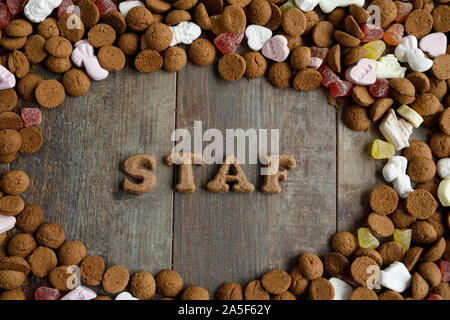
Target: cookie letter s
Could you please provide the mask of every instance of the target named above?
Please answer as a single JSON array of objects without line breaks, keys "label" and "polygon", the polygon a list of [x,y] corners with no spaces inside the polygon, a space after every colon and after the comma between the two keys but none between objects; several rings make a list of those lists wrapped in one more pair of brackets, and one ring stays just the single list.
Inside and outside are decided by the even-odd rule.
[{"label": "cookie letter s", "polygon": [[135,194],[142,194],[149,193],[155,186],[157,181],[156,177],[152,171],[156,168],[156,160],[153,156],[145,154],[136,154],[126,159],[123,165],[123,169],[126,174],[130,177],[139,181],[138,183],[125,179],[122,185],[124,192]]}]

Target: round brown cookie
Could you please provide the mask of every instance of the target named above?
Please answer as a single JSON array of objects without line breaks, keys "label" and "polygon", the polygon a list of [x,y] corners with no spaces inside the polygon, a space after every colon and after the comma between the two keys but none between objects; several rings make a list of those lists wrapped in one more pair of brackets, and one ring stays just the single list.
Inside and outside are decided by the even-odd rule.
[{"label": "round brown cookie", "polygon": [[377,237],[384,238],[390,237],[394,232],[395,227],[394,226],[393,222],[386,216],[375,213],[371,213],[368,217],[367,222],[367,224],[372,233]]},{"label": "round brown cookie", "polygon": [[440,80],[445,80],[450,79],[450,54],[442,54],[434,59],[432,69],[431,67],[431,72],[433,76]]},{"label": "round brown cookie", "polygon": [[379,268],[377,262],[373,259],[367,256],[362,256],[355,259],[352,263],[350,267],[350,273],[354,280],[359,284],[363,286],[367,286],[372,283],[369,283],[371,275],[373,274],[374,270],[371,269],[374,267]]},{"label": "round brown cookie", "polygon": [[409,227],[410,225],[416,221],[416,218],[412,216],[407,212],[405,207],[404,206],[402,202],[400,206],[388,217],[391,219],[394,224],[395,228],[400,229],[405,229]]},{"label": "round brown cookie", "polygon": [[407,172],[413,182],[420,183],[424,183],[429,181],[433,179],[436,173],[436,166],[433,160],[425,157],[417,157],[409,163]]},{"label": "round brown cookie", "polygon": [[323,259],[324,269],[326,273],[331,277],[343,278],[347,273],[349,269],[350,264],[348,259],[343,255],[339,253],[335,252],[329,252],[324,255]]},{"label": "round brown cookie", "polygon": [[153,12],[160,13],[164,13],[170,10],[171,8],[171,4],[162,0],[145,0],[145,3],[148,8]]},{"label": "round brown cookie", "polygon": [[[154,23],[148,27],[146,31],[142,37],[142,41],[146,49],[150,49],[159,52],[164,50],[168,48],[172,40],[173,36],[172,32],[168,26],[162,23]],[[195,40],[198,41],[199,39]]]},{"label": "round brown cookie", "polygon": [[173,6],[175,9],[188,10],[192,8],[196,5],[198,1],[196,0],[177,0],[174,4],[173,2]]},{"label": "round brown cookie", "polygon": [[102,282],[103,289],[108,293],[115,294],[120,292],[124,290],[128,284],[129,278],[129,273],[126,267],[122,265],[116,265],[107,269],[103,275]]},{"label": "round brown cookie", "polygon": [[433,95],[428,93],[424,93],[416,98],[415,102],[411,106],[411,108],[424,118],[424,125],[429,126],[433,126],[437,124],[440,113],[444,110],[443,107],[438,98]]},{"label": "round brown cookie", "polygon": [[186,51],[180,47],[176,46],[173,46],[164,51],[162,55],[163,59],[163,64],[162,68],[167,72],[176,72],[180,70],[186,65],[187,59]]},{"label": "round brown cookie", "polygon": [[69,57],[71,54],[73,49],[72,46],[71,42],[65,38],[60,36],[56,36],[48,39],[47,40],[45,44],[45,48],[49,54],[53,55],[53,56],[62,58],[65,57]]},{"label": "round brown cookie", "polygon": [[56,57],[49,55],[48,55],[45,60],[45,65],[48,70],[52,72],[60,74],[65,72],[71,69],[72,65],[71,59],[67,57],[61,58]]},{"label": "round brown cookie", "polygon": [[222,15],[218,15],[220,16],[212,16],[210,19],[211,26],[211,30],[215,36],[217,36],[225,32],[227,32],[223,24],[223,20]]},{"label": "round brown cookie", "polygon": [[312,39],[316,46],[321,47],[327,48],[331,47],[334,43],[334,31],[335,31],[333,26],[330,22],[326,21],[320,21],[314,28],[312,32]]},{"label": "round brown cookie", "polygon": [[423,73],[417,72],[411,72],[406,78],[414,85],[416,92],[424,93],[430,90],[430,81],[428,77]]},{"label": "round brown cookie", "polygon": [[446,300],[450,300],[450,289],[449,282],[442,282],[436,287],[432,288],[431,292],[434,294],[438,294],[439,295]]},{"label": "round brown cookie", "polygon": [[334,45],[329,51],[327,56],[328,60],[328,64],[332,70],[338,73],[342,72],[341,71],[341,49],[339,44]]},{"label": "round brown cookie", "polygon": [[347,33],[340,30],[335,30],[334,33],[334,37],[339,44],[344,47],[347,48],[357,47],[361,42],[359,39]]},{"label": "round brown cookie", "polygon": [[404,258],[405,252],[405,250],[402,245],[397,242],[393,241],[391,241],[383,244],[377,249],[381,256],[383,260],[383,265],[387,267],[388,266],[394,262],[398,261],[402,262]]},{"label": "round brown cookie", "polygon": [[188,21],[192,19],[191,15],[187,11],[183,10],[174,10],[169,12],[166,16],[164,21],[167,25],[171,26],[176,25],[184,21]]},{"label": "round brown cookie", "polygon": [[405,31],[408,35],[412,35],[420,38],[430,33],[433,26],[433,18],[430,13],[423,9],[419,9],[411,12],[407,17],[404,24]]},{"label": "round brown cookie", "polygon": [[360,39],[364,38],[365,34],[364,33],[359,26],[355,19],[350,15],[351,16],[347,16],[345,20],[345,30],[351,35],[356,38],[360,40]]},{"label": "round brown cookie", "polygon": [[382,258],[378,251],[377,251],[373,249],[365,248],[360,248],[355,252],[354,257],[355,258],[365,256],[371,258],[376,261],[377,265],[380,267],[382,266],[383,262]]},{"label": "round brown cookie", "polygon": [[216,300],[242,300],[244,299],[244,295],[242,286],[238,283],[234,282],[227,282],[219,289],[216,295]]},{"label": "round brown cookie", "polygon": [[346,18],[348,14],[348,10],[342,7],[338,7],[333,10],[333,11],[329,13],[326,19],[337,29],[344,29],[345,27],[345,18]]},{"label": "round brown cookie", "polygon": [[[88,34],[88,40],[91,45],[95,48],[100,48],[100,47],[113,45],[116,38],[116,33],[114,29],[110,25],[103,23],[94,25],[89,31]],[[144,36],[144,39],[148,39],[147,32]],[[82,0],[85,1],[91,1],[89,0]]]},{"label": "round brown cookie", "polygon": [[398,204],[398,196],[394,189],[386,185],[381,185],[374,188],[371,192],[369,196],[369,203],[372,210],[379,214],[384,215],[388,215],[392,213],[397,208]]},{"label": "round brown cookie", "polygon": [[441,273],[439,268],[435,263],[431,262],[423,262],[418,265],[418,270],[422,277],[429,283],[431,287],[437,287],[441,282]]},{"label": "round brown cookie", "polygon": [[31,24],[27,21],[22,19],[14,19],[9,22],[8,26],[4,29],[5,35],[9,37],[26,37],[32,33],[33,32],[33,28]]},{"label": "round brown cookie", "polygon": [[200,2],[196,7],[194,11],[194,19],[197,24],[204,30],[211,30],[211,21],[210,21],[208,13],[204,4]]},{"label": "round brown cookie", "polygon": [[3,36],[0,40],[0,44],[4,49],[8,51],[17,50],[21,48],[25,45],[27,38],[28,37],[15,38],[11,38]]},{"label": "round brown cookie", "polygon": [[58,250],[58,259],[60,264],[68,266],[73,265],[79,265],[83,260],[86,256],[86,247],[81,242],[77,241],[65,241]]},{"label": "round brown cookie", "polygon": [[322,81],[322,77],[320,73],[316,70],[311,68],[305,68],[305,69],[298,71],[294,78],[293,83],[293,87],[298,90],[305,91],[309,91],[314,90],[321,86]]},{"label": "round brown cookie", "polygon": [[20,148],[22,143],[22,139],[20,134],[15,130],[9,129],[2,129],[4,130],[0,130],[0,154],[5,155],[10,155],[16,153]]},{"label": "round brown cookie", "polygon": [[[304,14],[300,9],[296,8],[292,8],[283,14],[281,26],[286,33],[291,36],[298,36],[303,34],[306,29],[307,23],[306,18]],[[321,28],[317,32],[317,36],[322,42],[326,41],[322,38],[327,36],[323,33],[326,31],[326,28]]]},{"label": "round brown cookie", "polygon": [[380,98],[375,101],[371,107],[370,112],[370,116],[372,120],[373,121],[377,121],[383,117],[385,113],[389,110],[394,103],[393,99],[389,98]]},{"label": "round brown cookie", "polygon": [[250,22],[250,23],[259,25],[263,26],[267,24],[270,20],[271,19],[272,11],[271,7],[268,1],[264,0],[252,0],[250,4],[246,9],[247,16]]},{"label": "round brown cookie", "polygon": [[[227,2],[231,4],[240,6],[241,7],[245,7],[250,4],[251,0],[227,0]],[[272,1],[275,3],[277,3],[277,0]]]},{"label": "round brown cookie", "polygon": [[[18,101],[18,98],[15,90],[11,88],[12,89],[8,89],[0,90],[0,112],[4,112],[13,110],[17,105]],[[19,83],[20,85],[20,80]]]},{"label": "round brown cookie", "polygon": [[417,244],[422,245],[427,245],[433,243],[437,238],[437,234],[433,226],[429,223],[425,221],[416,221],[412,226],[412,241]]},{"label": "round brown cookie", "polygon": [[207,290],[201,287],[197,286],[191,286],[186,288],[180,298],[182,300],[209,300],[209,294]]},{"label": "round brown cookie", "polygon": [[353,290],[349,297],[349,300],[378,300],[378,296],[377,296],[376,292],[368,288],[362,287],[360,287]]},{"label": "round brown cookie", "polygon": [[9,129],[20,130],[23,126],[23,122],[21,117],[16,113],[7,111],[7,112],[0,113],[0,129]]},{"label": "round brown cookie", "polygon": [[265,290],[271,294],[281,294],[287,291],[291,284],[291,279],[290,275],[286,272],[282,270],[271,270],[262,276],[261,283]]},{"label": "round brown cookie", "polygon": [[432,194],[438,204],[439,202],[437,193],[439,185],[435,182],[427,182],[429,183],[425,183],[416,185],[416,189],[422,189],[426,190]]},{"label": "round brown cookie", "polygon": [[42,106],[46,108],[55,108],[61,104],[62,104],[65,98],[65,93],[64,86],[56,80],[52,79],[50,80],[44,80],[36,87],[35,94],[37,102]]},{"label": "round brown cookie", "polygon": [[32,254],[28,257],[28,261],[32,272],[36,277],[42,278],[47,277],[50,271],[54,269],[57,265],[58,261],[57,262],[57,257],[53,250],[46,247],[40,246],[34,250]]},{"label": "round brown cookie", "polygon": [[274,295],[272,298],[272,300],[297,300],[296,296],[290,292],[288,291],[285,292],[279,295]]},{"label": "round brown cookie", "polygon": [[140,39],[139,37],[136,33],[128,32],[123,34],[118,38],[117,45],[122,51],[126,56],[133,56],[137,53],[140,48]]},{"label": "round brown cookie", "polygon": [[444,217],[442,213],[438,211],[435,211],[432,216],[426,220],[429,223],[435,228],[437,236],[440,237],[444,235],[446,231],[447,227],[445,222],[444,221]]},{"label": "round brown cookie", "polygon": [[238,54],[234,53],[228,53],[223,56],[219,59],[218,68],[219,75],[225,80],[231,82],[238,80],[244,75],[246,68],[246,63],[244,58]]},{"label": "round brown cookie", "polygon": [[0,270],[0,288],[7,290],[18,289],[23,283],[25,279],[25,277],[24,273],[18,271],[10,270]]},{"label": "round brown cookie", "polygon": [[[308,12],[304,12],[305,17],[307,22],[305,30],[303,34],[304,35],[309,35],[314,28],[320,21],[318,14],[314,11],[310,11]],[[272,19],[273,17],[273,12],[272,14]]]},{"label": "round brown cookie", "polygon": [[87,0],[80,0],[77,5],[79,6],[80,12],[80,17],[86,29],[89,29],[98,23],[100,19],[100,13],[98,8],[93,1]]},{"label": "round brown cookie", "polygon": [[7,301],[7,300],[11,301],[15,301],[26,300],[26,296],[24,292],[20,289],[12,289],[14,290],[9,290],[1,292],[0,295],[0,300],[4,300]]},{"label": "round brown cookie", "polygon": [[373,104],[374,104],[375,100],[370,94],[366,86],[355,85],[353,88],[352,93],[352,97],[354,102],[358,105],[363,107],[367,107]]},{"label": "round brown cookie", "polygon": [[212,42],[206,39],[196,39],[189,47],[187,52],[190,61],[194,64],[198,66],[204,66],[212,64],[216,56],[216,51],[215,47]]},{"label": "round brown cookie", "polygon": [[[138,32],[142,32],[150,26],[153,22],[153,16],[151,12],[145,7],[141,6],[137,6],[129,10],[126,16],[126,23],[129,28],[134,31]],[[171,12],[176,12],[175,10]],[[167,15],[166,18],[167,21]]]},{"label": "round brown cookie", "polygon": [[379,295],[379,300],[404,300],[404,299],[402,295],[396,291],[392,290],[388,290],[386,291],[385,291]]},{"label": "round brown cookie", "polygon": [[224,8],[222,15],[222,20],[223,26],[228,32],[234,34],[238,34],[245,30],[246,24],[246,17],[245,13],[242,8],[236,5],[229,5]]},{"label": "round brown cookie", "polygon": [[44,215],[42,209],[38,205],[32,204],[26,204],[24,209],[16,218],[16,223],[15,227],[19,229],[24,232],[34,233],[43,222],[44,220]]},{"label": "round brown cookie", "polygon": [[394,99],[395,100],[400,104],[410,104],[414,102],[415,100],[415,88],[414,86],[408,79],[404,78],[396,78],[391,80],[390,81],[391,93]]},{"label": "round brown cookie", "polygon": [[21,129],[19,133],[21,137],[22,141],[21,145],[19,150],[21,154],[31,154],[36,152],[42,147],[43,143],[43,138],[42,134],[38,128],[34,127],[28,127]]},{"label": "round brown cookie", "polygon": [[126,59],[124,54],[120,48],[113,46],[103,46],[98,52],[97,57],[100,64],[103,68],[111,72],[121,70],[125,65]]},{"label": "round brown cookie", "polygon": [[368,131],[371,125],[371,121],[368,116],[366,108],[361,107],[356,105],[350,105],[345,108],[342,117],[342,119],[345,125],[352,130],[359,131]]},{"label": "round brown cookie", "polygon": [[260,77],[264,75],[267,68],[267,62],[265,58],[262,54],[258,52],[249,51],[244,53],[243,52],[242,58],[243,57],[246,63],[246,70],[244,75],[250,80],[256,78]]},{"label": "round brown cookie", "polygon": [[321,277],[323,273],[323,264],[319,257],[313,253],[305,252],[300,255],[298,259],[298,266],[299,270],[305,279],[310,280],[316,279]]},{"label": "round brown cookie", "polygon": [[95,298],[91,300],[110,301],[113,299],[111,297],[104,295],[100,295]]},{"label": "round brown cookie", "polygon": [[332,238],[331,243],[333,251],[337,252],[345,256],[346,257],[350,257],[357,250],[358,246],[358,241],[354,235],[352,233],[348,232],[337,232]]},{"label": "round brown cookie", "polygon": [[147,300],[152,299],[155,293],[156,287],[155,280],[153,276],[149,272],[145,271],[139,271],[133,275],[130,281],[130,290],[132,295],[140,300]]},{"label": "round brown cookie", "polygon": [[122,34],[126,31],[127,25],[126,19],[125,18],[121,12],[117,11],[112,11],[107,13],[102,16],[103,21],[112,27],[113,27],[117,34]]},{"label": "round brown cookie", "polygon": [[427,250],[425,252],[423,256],[423,260],[431,262],[440,259],[444,253],[446,249],[446,243],[445,238],[441,237]]},{"label": "round brown cookie", "polygon": [[433,22],[433,27],[435,31],[440,32],[449,32],[450,30],[449,22],[450,20],[450,9],[449,5],[440,5],[435,8],[432,12]]},{"label": "round brown cookie", "polygon": [[53,287],[61,291],[68,291],[74,288],[79,284],[75,269],[69,266],[58,266],[50,271],[48,277]]},{"label": "round brown cookie", "polygon": [[311,300],[333,300],[335,294],[334,289],[330,281],[326,279],[322,278],[318,278],[313,280],[312,280],[309,286],[309,296]]},{"label": "round brown cookie", "polygon": [[450,156],[450,136],[440,132],[435,132],[432,136],[429,144],[431,149],[434,156],[438,158],[445,158]]},{"label": "round brown cookie", "polygon": [[15,76],[19,78],[23,78],[29,71],[29,63],[24,53],[20,52],[21,51],[14,50],[13,52],[9,54],[8,59],[8,68]]},{"label": "round brown cookie", "polygon": [[446,108],[440,115],[439,120],[439,126],[440,128],[445,134],[450,135],[450,108]]},{"label": "round brown cookie", "polygon": [[291,280],[291,285],[289,289],[289,291],[298,296],[303,296],[306,291],[309,285],[309,281],[303,277],[303,276],[299,268],[295,268],[290,272]]},{"label": "round brown cookie", "polygon": [[437,207],[437,203],[431,193],[423,189],[419,189],[410,193],[406,199],[406,208],[409,214],[418,219],[425,220],[429,218],[435,211]]},{"label": "round brown cookie", "polygon": [[101,257],[95,256],[90,256],[85,258],[82,262],[80,266],[80,272],[81,280],[85,283],[91,286],[96,286],[100,285],[105,271],[105,265],[104,261]]},{"label": "round brown cookie", "polygon": [[42,224],[38,229],[35,235],[37,241],[39,245],[45,246],[52,249],[58,249],[64,242],[65,238],[65,234],[63,228],[58,223],[52,222],[48,222]]},{"label": "round brown cookie", "polygon": [[295,48],[296,48],[302,45],[302,40],[301,36],[290,36],[284,32],[280,32],[279,35],[283,35],[287,40],[288,42],[287,46],[291,53]]},{"label": "round brown cookie", "polygon": [[[428,93],[432,94],[438,98],[439,99],[441,99],[446,95],[447,91],[447,85],[446,81],[437,79],[438,78],[431,77],[430,80],[430,88],[428,92]],[[448,106],[449,105],[446,105],[446,109]]]},{"label": "round brown cookie", "polygon": [[396,4],[391,0],[375,0],[370,3],[371,6],[378,6],[379,10],[380,10],[381,20],[381,27],[385,29],[386,28],[396,19],[398,13]]},{"label": "round brown cookie", "polygon": [[[280,9],[277,5],[272,2],[268,1],[271,9],[271,14],[270,19],[265,25],[265,27],[273,31],[277,29],[281,26],[282,21],[282,17],[283,15]],[[308,24],[308,18],[306,14],[305,15],[306,19],[307,17],[307,26]],[[305,31],[306,33],[306,28]]]},{"label": "round brown cookie", "polygon": [[85,94],[89,90],[91,81],[88,75],[83,71],[79,69],[72,69],[64,74],[61,81],[64,87],[67,94],[71,96],[81,96]]},{"label": "round brown cookie", "polygon": [[[30,183],[30,180],[28,176],[24,171],[20,170],[11,170],[1,176],[0,181],[0,187],[2,190],[4,192],[11,195],[17,195],[23,193],[28,187]],[[4,114],[6,113],[1,113],[0,116]]]},{"label": "round brown cookie", "polygon": [[0,261],[0,270],[11,270],[18,271],[23,273],[27,276],[31,270],[29,265],[26,260],[20,257],[16,256],[9,256],[11,257],[6,257]]},{"label": "round brown cookie", "polygon": [[8,154],[2,155],[0,153],[0,163],[10,163],[17,159],[17,158],[19,155],[18,151],[17,153],[12,154]]},{"label": "round brown cookie", "polygon": [[19,214],[24,208],[25,205],[22,199],[18,196],[9,195],[7,196],[3,196],[0,200],[0,214],[7,216],[15,216]]},{"label": "round brown cookie", "polygon": [[368,55],[369,52],[367,48],[361,46],[357,46],[348,50],[348,51],[345,55],[344,60],[344,64],[347,66],[355,64]]},{"label": "round brown cookie", "polygon": [[272,85],[277,88],[285,88],[290,86],[290,81],[292,73],[292,71],[288,63],[284,62],[279,62],[271,65],[268,72],[268,78]]},{"label": "round brown cookie", "polygon": [[28,102],[32,102],[35,101],[35,90],[38,85],[44,80],[40,75],[36,74],[29,73],[18,82],[17,88],[17,92],[21,98]]},{"label": "round brown cookie", "polygon": [[420,247],[412,247],[405,253],[404,260],[403,262],[408,270],[409,271],[413,270],[413,269],[418,261],[424,249]]},{"label": "round brown cookie", "polygon": [[148,73],[150,72],[154,72],[162,68],[163,63],[163,59],[159,53],[153,50],[144,50],[140,52],[136,56],[134,61],[135,67],[139,72],[144,72]]},{"label": "round brown cookie", "polygon": [[311,56],[311,51],[309,47],[304,46],[300,46],[296,48],[295,48],[290,58],[290,64],[293,69],[297,70],[301,70],[307,67],[309,64]]},{"label": "round brown cookie", "polygon": [[415,159],[420,157],[421,158],[426,158],[431,160],[433,159],[432,152],[430,148],[426,142],[422,141],[412,141],[407,148],[403,149],[402,154],[408,161],[408,162],[412,162]]},{"label": "round brown cookie", "polygon": [[182,278],[180,274],[173,270],[163,270],[156,276],[156,284],[157,292],[161,295],[167,297],[175,297],[179,295],[183,288],[184,283]]},{"label": "round brown cookie", "polygon": [[[81,19],[75,14],[64,14],[58,21],[58,25],[61,35],[63,36],[73,43],[74,43],[82,39],[85,31],[85,27]],[[90,0],[85,0],[88,1]]]},{"label": "round brown cookie", "polygon": [[24,47],[24,53],[29,62],[34,63],[39,63],[43,61],[46,57],[47,53],[45,49],[45,45],[46,41],[45,38],[37,34],[36,34],[27,38],[27,40]]},{"label": "round brown cookie", "polygon": [[19,233],[9,238],[7,245],[7,251],[8,255],[13,256],[17,256],[22,258],[26,258],[35,250],[37,246],[36,242],[32,236],[28,234],[24,233]]},{"label": "round brown cookie", "polygon": [[37,29],[37,33],[44,38],[47,39],[54,36],[58,36],[59,32],[58,23],[56,19],[52,17],[48,17],[38,25]]}]

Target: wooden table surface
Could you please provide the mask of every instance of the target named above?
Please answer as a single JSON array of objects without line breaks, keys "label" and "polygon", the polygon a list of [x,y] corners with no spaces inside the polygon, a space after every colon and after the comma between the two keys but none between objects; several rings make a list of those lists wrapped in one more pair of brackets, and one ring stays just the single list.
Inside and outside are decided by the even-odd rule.
[{"label": "wooden table surface", "polygon": [[[338,230],[354,231],[368,213],[367,196],[372,187],[380,183],[381,162],[370,159],[367,149],[378,133],[357,133],[349,131],[342,123],[339,112],[327,104],[326,92],[321,89],[311,92],[299,92],[292,89],[276,89],[264,78],[248,81],[244,79],[231,84],[219,79],[215,66],[199,68],[189,63],[178,75],[161,71],[151,74],[140,74],[130,67],[110,75],[106,81],[92,83],[91,89],[85,97],[69,98],[57,109],[44,111],[42,130],[45,142],[43,148],[34,155],[22,157],[9,167],[24,169],[30,176],[32,183],[25,195],[25,202],[39,204],[44,208],[46,220],[61,223],[66,232],[66,239],[80,240],[86,245],[89,255],[103,256],[109,265],[124,264],[133,272],[144,269],[154,274],[165,268],[172,268],[181,273],[187,285],[201,285],[208,289],[212,296],[224,281],[236,281],[245,284],[273,268],[290,269],[296,265],[296,258],[303,250],[324,253],[329,247],[329,239]],[[269,196],[257,191],[250,195],[209,193],[205,189],[206,183],[213,178],[218,166],[193,167],[197,192],[186,196],[173,191],[176,168],[166,166],[163,160],[173,146],[169,136],[176,127],[192,129],[194,121],[202,121],[204,130],[211,128],[225,129],[252,128],[280,129],[280,152],[294,154],[298,169],[289,172],[287,181],[281,183],[283,191],[280,195]],[[137,153],[150,153],[157,158],[157,185],[151,193],[139,196],[125,194],[119,188],[124,176],[121,165],[126,158]],[[259,189],[262,181],[258,165],[243,165],[244,170],[249,180]],[[55,75],[44,74],[49,79]]]}]

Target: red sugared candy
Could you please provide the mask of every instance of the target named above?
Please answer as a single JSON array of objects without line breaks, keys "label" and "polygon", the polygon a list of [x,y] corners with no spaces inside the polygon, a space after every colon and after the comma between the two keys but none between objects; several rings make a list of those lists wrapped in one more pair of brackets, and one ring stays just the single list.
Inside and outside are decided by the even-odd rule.
[{"label": "red sugared candy", "polygon": [[24,4],[24,0],[7,0],[6,3],[8,7],[9,11],[12,15],[16,15],[23,11]]},{"label": "red sugared candy", "polygon": [[402,24],[397,23],[392,25],[389,29],[385,31],[383,38],[384,42],[389,45],[393,46],[397,46],[401,41],[403,37],[404,33],[404,28]]},{"label": "red sugared candy", "polygon": [[325,63],[326,61],[327,55],[329,50],[330,49],[326,48],[315,47],[314,46],[310,48],[311,53],[311,57],[316,57],[322,59]]},{"label": "red sugared candy", "polygon": [[360,40],[364,43],[376,40],[378,40],[382,39],[384,34],[384,30],[380,27],[378,27],[372,24],[367,23],[362,25],[362,30],[364,34],[364,37]]},{"label": "red sugared candy", "polygon": [[319,71],[322,76],[322,85],[326,87],[327,88],[329,88],[330,84],[334,82],[340,81],[340,79],[328,65],[323,64],[319,69]]},{"label": "red sugared candy", "polygon": [[243,32],[239,34],[229,34],[230,36],[233,40],[236,45],[242,44],[241,43],[244,37],[244,32]]},{"label": "red sugared candy", "polygon": [[404,22],[409,14],[412,10],[413,8],[413,4],[410,2],[395,1],[395,3],[397,7],[397,17],[395,20],[395,22],[400,23]]},{"label": "red sugared candy", "polygon": [[74,11],[74,2],[73,4],[72,0],[62,0],[62,1],[59,7],[58,8],[57,16],[59,18],[68,13],[73,13]]},{"label": "red sugared candy", "polygon": [[96,0],[95,3],[99,10],[100,14],[101,18],[102,17],[106,14],[113,11],[117,11],[118,9],[116,5],[113,1],[109,0]]},{"label": "red sugared candy", "polygon": [[431,296],[430,296],[428,300],[445,300],[440,296],[441,295],[435,294]]},{"label": "red sugared candy", "polygon": [[0,2],[0,29],[5,29],[8,25],[10,21],[11,17],[11,14],[9,10],[7,5],[4,3]]},{"label": "red sugared candy", "polygon": [[442,277],[442,281],[446,282],[450,281],[450,262],[443,260],[441,260],[440,263],[440,269]]},{"label": "red sugared candy", "polygon": [[58,290],[56,289],[43,286],[38,288],[37,288],[34,295],[35,296],[35,300],[59,300],[60,298],[60,294]]},{"label": "red sugared candy", "polygon": [[386,98],[390,96],[390,88],[389,81],[385,79],[377,79],[375,83],[369,87],[369,91],[371,95],[375,98]]},{"label": "red sugared candy", "polygon": [[235,35],[228,33],[222,33],[214,39],[214,43],[218,49],[222,54],[233,53],[235,52],[237,46],[236,41],[237,40],[236,35]]},{"label": "red sugared candy", "polygon": [[28,127],[38,125],[42,122],[42,113],[40,109],[36,108],[25,108],[21,109],[21,116],[25,127]]},{"label": "red sugared candy", "polygon": [[339,80],[334,82],[329,85],[330,94],[335,98],[348,96],[352,94],[353,84],[347,81],[341,80]]}]

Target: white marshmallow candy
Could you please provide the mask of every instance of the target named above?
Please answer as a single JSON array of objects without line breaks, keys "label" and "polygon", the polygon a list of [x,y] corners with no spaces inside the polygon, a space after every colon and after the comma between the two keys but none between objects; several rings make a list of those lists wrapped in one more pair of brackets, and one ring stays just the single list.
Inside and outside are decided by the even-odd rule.
[{"label": "white marshmallow candy", "polygon": [[136,298],[129,293],[127,292],[123,292],[119,294],[118,294],[115,299],[116,300],[140,300]]},{"label": "white marshmallow candy", "polygon": [[183,21],[176,26],[169,26],[173,34],[172,42],[171,42],[170,46],[174,46],[178,44],[182,44],[189,45],[195,40],[199,38],[201,34],[201,27],[196,24],[192,22],[187,21]]},{"label": "white marshmallow candy", "polygon": [[437,163],[437,171],[439,176],[443,179],[450,179],[450,158],[443,158],[445,159],[440,159]]},{"label": "white marshmallow candy", "polygon": [[442,206],[447,207],[449,207],[450,205],[450,179],[445,179],[441,181],[438,188],[438,197],[440,202]]},{"label": "white marshmallow candy", "polygon": [[389,79],[398,78],[404,78],[407,68],[401,66],[397,58],[392,54],[388,54],[383,57],[377,61],[371,60],[375,66],[377,78]]},{"label": "white marshmallow candy", "polygon": [[58,8],[62,1],[63,0],[29,0],[26,4],[24,8],[24,13],[27,18],[31,21],[35,23],[39,23],[46,19],[50,15],[54,9]]},{"label": "white marshmallow candy", "polygon": [[324,13],[329,13],[338,7],[346,7],[352,5],[350,4],[355,4],[361,6],[363,6],[365,1],[363,0],[320,0],[319,5],[321,9]]},{"label": "white marshmallow candy", "polygon": [[12,216],[5,216],[0,214],[0,234],[4,233],[14,228],[16,222],[16,218]]},{"label": "white marshmallow candy", "polygon": [[406,174],[407,163],[407,159],[405,157],[401,156],[395,156],[390,159],[389,159],[387,163],[384,167],[382,171],[383,177],[387,182],[392,182],[396,179],[402,175]]},{"label": "white marshmallow candy", "polygon": [[123,16],[126,17],[128,13],[132,8],[140,6],[145,8],[145,4],[141,1],[124,1],[119,4],[119,8],[120,14],[121,12]]},{"label": "white marshmallow candy", "polygon": [[319,4],[320,0],[295,0],[295,4],[296,4],[298,8],[305,12],[311,11]]},{"label": "white marshmallow candy", "polygon": [[414,36],[410,35],[403,38],[400,44],[396,47],[395,51],[395,55],[400,62],[407,62],[412,70],[418,72],[424,72],[432,68],[433,62],[431,59],[426,58],[422,50],[418,48],[418,39]]},{"label": "white marshmallow candy", "polygon": [[396,192],[402,199],[406,199],[410,193],[414,191],[411,185],[411,180],[409,176],[405,174],[403,174],[396,178],[393,182],[393,187]]},{"label": "white marshmallow candy", "polygon": [[379,129],[385,138],[394,146],[397,151],[409,146],[409,139],[412,133],[413,127],[411,124],[403,119],[398,120],[394,110],[390,109],[380,125]]},{"label": "white marshmallow candy", "polygon": [[410,286],[412,282],[412,278],[408,270],[404,264],[400,262],[394,262],[388,267],[384,270],[381,271],[381,282],[380,280],[381,285],[387,288],[401,293],[407,290]]},{"label": "white marshmallow candy", "polygon": [[349,298],[353,290],[353,288],[343,280],[334,277],[329,279],[329,280],[333,287],[335,293],[333,301],[334,300],[349,300]]},{"label": "white marshmallow candy", "polygon": [[266,42],[271,39],[272,35],[272,31],[269,29],[265,27],[253,24],[248,26],[245,31],[245,35],[247,39],[247,44],[250,49],[254,51],[260,51]]}]

